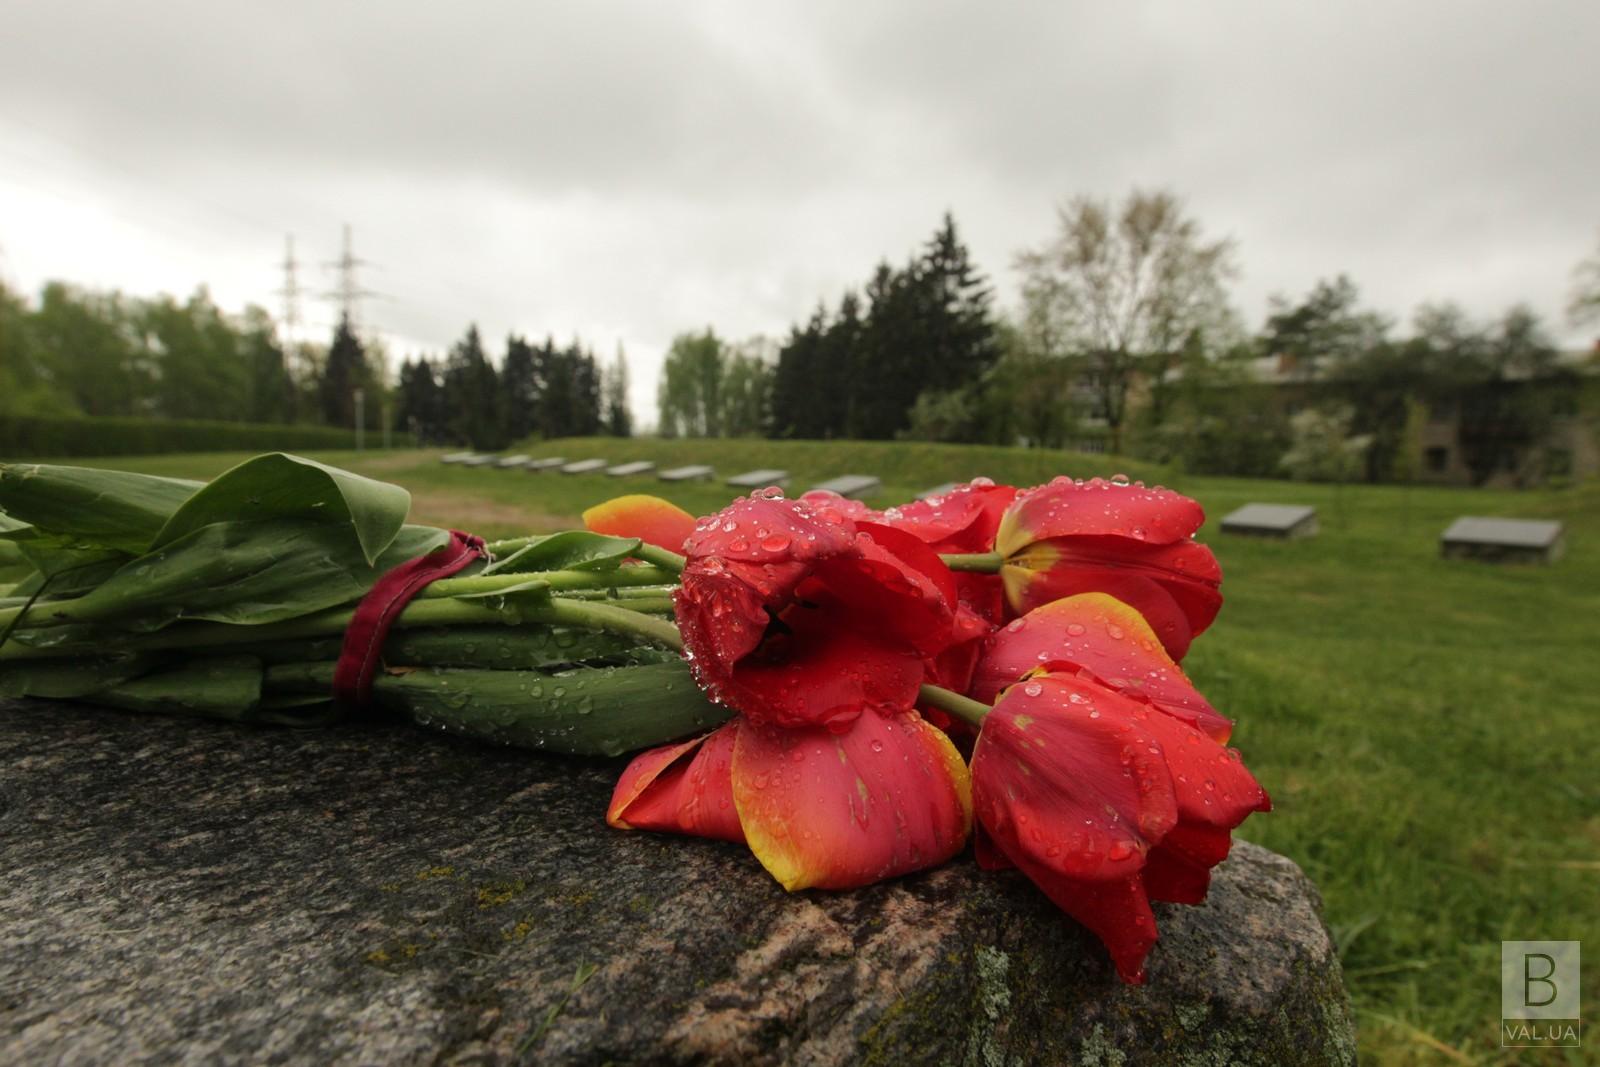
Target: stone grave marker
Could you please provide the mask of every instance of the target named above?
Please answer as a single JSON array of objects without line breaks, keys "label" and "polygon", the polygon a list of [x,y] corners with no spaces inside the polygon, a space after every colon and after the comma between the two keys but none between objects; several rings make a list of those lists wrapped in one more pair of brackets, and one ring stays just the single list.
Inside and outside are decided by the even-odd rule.
[{"label": "stone grave marker", "polygon": [[769,486],[786,487],[789,481],[789,474],[786,470],[772,469],[758,469],[735,475],[727,480],[726,485],[741,488],[761,488]]},{"label": "stone grave marker", "polygon": [[1226,533],[1281,539],[1309,538],[1316,535],[1319,527],[1316,509],[1312,506],[1257,503],[1249,503],[1224,516],[1221,522],[1221,530]]},{"label": "stone grave marker", "polygon": [[1464,516],[1456,519],[1441,535],[1441,553],[1444,558],[1462,558],[1498,562],[1524,562],[1551,563],[1561,558],[1565,549],[1564,526],[1556,521]]},{"label": "stone grave marker", "polygon": [[715,470],[709,465],[698,464],[676,467],[661,471],[658,476],[660,481],[675,482],[712,479]]},{"label": "stone grave marker", "polygon": [[828,480],[813,487],[811,491],[831,492],[847,498],[859,498],[881,487],[881,481],[878,477],[863,475],[845,475]]}]

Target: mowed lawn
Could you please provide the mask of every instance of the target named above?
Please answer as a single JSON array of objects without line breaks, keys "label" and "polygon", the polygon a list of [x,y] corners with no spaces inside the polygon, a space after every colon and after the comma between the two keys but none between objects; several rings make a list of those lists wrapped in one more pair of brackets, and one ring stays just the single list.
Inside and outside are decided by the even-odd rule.
[{"label": "mowed lawn", "polygon": [[[1364,1061],[1378,1063],[1593,1063],[1600,1035],[1589,1035],[1587,1052],[1527,1054],[1499,1048],[1499,941],[1581,939],[1591,946],[1583,999],[1592,1022],[1600,991],[1600,656],[1600,485],[1516,493],[1175,477],[1164,480],[1201,500],[1213,520],[1202,533],[1223,562],[1227,603],[1217,624],[1196,643],[1185,665],[1210,700],[1239,723],[1234,739],[1275,799],[1276,811],[1248,821],[1242,835],[1291,856],[1318,882],[1360,1015]],[[1031,483],[1055,473],[1163,478],[1158,469],[1096,457],[1012,450],[859,443],[601,441],[548,442],[527,451],[574,458],[654,459],[663,466],[704,460],[724,475],[759,465],[788,468],[796,492],[837,473],[877,473],[886,484],[876,503],[894,503],[936,483],[979,475]],[[583,507],[621,492],[655,492],[701,514],[733,496],[720,482],[669,487],[650,476],[622,479],[445,467],[436,452],[326,453],[318,458],[410,487],[417,521],[460,526],[493,536],[572,525]],[[1437,534],[1462,513],[1557,518],[1568,524],[1568,557],[1551,567],[1488,565],[1439,559]],[[1247,501],[1311,503],[1321,511],[1322,535],[1312,540],[1281,544],[1219,535],[1214,520]],[[189,477],[209,477],[244,457],[235,454],[77,461]]]}]

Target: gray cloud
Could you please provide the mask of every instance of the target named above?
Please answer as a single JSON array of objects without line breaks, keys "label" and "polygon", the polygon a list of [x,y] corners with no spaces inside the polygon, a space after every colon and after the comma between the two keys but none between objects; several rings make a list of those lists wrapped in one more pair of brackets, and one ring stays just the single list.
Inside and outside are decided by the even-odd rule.
[{"label": "gray cloud", "polygon": [[[368,280],[393,298],[373,305],[371,317],[403,346],[443,347],[474,319],[494,338],[512,329],[589,337],[604,355],[620,338],[635,357],[635,403],[647,411],[655,360],[675,331],[711,323],[727,333],[774,332],[863,278],[876,258],[903,259],[951,208],[976,254],[1009,300],[1013,252],[1048,235],[1054,204],[1072,193],[1119,195],[1133,184],[1176,188],[1212,233],[1233,235],[1241,248],[1240,306],[1256,322],[1271,291],[1301,292],[1320,276],[1348,270],[1372,302],[1400,318],[1421,300],[1455,297],[1485,316],[1521,299],[1556,316],[1572,264],[1592,248],[1600,218],[1600,94],[1593,92],[1592,42],[1600,37],[1600,7],[1590,3],[1103,4],[443,4],[396,1],[382,4],[21,4],[10,9],[0,48],[0,265],[29,286],[43,269],[135,290],[213,280],[220,296],[269,302],[279,233],[293,230],[318,258],[332,255],[339,222],[354,222],[361,252],[385,267]],[[48,229],[37,206],[54,197]]]}]

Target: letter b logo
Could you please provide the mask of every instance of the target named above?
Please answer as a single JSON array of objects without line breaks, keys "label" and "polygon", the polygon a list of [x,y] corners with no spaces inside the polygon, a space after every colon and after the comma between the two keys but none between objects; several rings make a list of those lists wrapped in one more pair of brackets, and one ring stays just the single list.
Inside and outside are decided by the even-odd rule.
[{"label": "letter b logo", "polygon": [[1575,1020],[1579,1018],[1580,943],[1576,941],[1502,941],[1501,987],[1502,991],[1502,1018],[1526,1020],[1553,1019]]},{"label": "letter b logo", "polygon": [[[1529,953],[1524,956],[1524,985],[1523,1000],[1527,1007],[1544,1007],[1553,1003],[1558,995],[1558,987],[1550,978],[1555,972],[1555,962],[1552,956],[1544,953]],[[1535,985],[1548,988],[1548,995],[1540,999],[1534,991]],[[1536,976],[1533,972],[1536,964],[1543,966],[1543,973]]]}]

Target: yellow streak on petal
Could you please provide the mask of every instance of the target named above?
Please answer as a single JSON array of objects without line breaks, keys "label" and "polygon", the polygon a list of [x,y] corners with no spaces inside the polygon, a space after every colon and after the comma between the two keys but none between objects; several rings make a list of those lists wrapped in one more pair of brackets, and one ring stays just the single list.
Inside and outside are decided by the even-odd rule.
[{"label": "yellow streak on petal", "polygon": [[1031,541],[1033,537],[1021,524],[1017,517],[1015,504],[1004,512],[996,532],[995,549],[1002,557],[1008,557]]},{"label": "yellow streak on petal", "polygon": [[1147,653],[1158,657],[1176,669],[1177,665],[1171,661],[1155,632],[1141,612],[1128,604],[1105,593],[1089,592],[1059,599],[1037,608],[1031,614],[1038,616],[1069,615],[1080,617],[1091,617],[1098,611],[1124,629],[1129,637],[1144,645]]},{"label": "yellow streak on petal", "polygon": [[945,733],[924,720],[918,722],[928,743],[942,763],[963,812],[963,838],[971,832],[973,816],[970,773],[966,763]]},{"label": "yellow streak on petal", "polygon": [[1005,596],[1014,611],[1022,612],[1028,586],[1042,576],[1030,569],[1008,563],[1002,567],[1001,575]]}]

